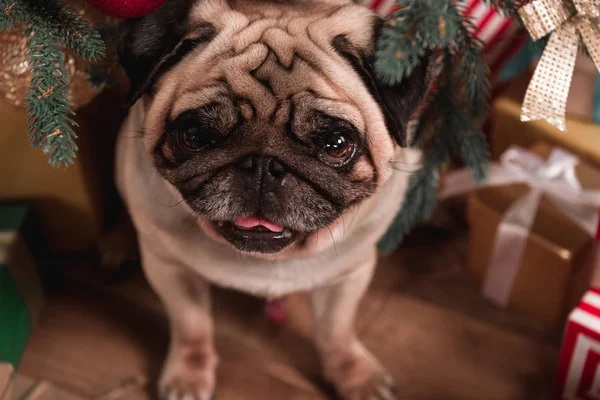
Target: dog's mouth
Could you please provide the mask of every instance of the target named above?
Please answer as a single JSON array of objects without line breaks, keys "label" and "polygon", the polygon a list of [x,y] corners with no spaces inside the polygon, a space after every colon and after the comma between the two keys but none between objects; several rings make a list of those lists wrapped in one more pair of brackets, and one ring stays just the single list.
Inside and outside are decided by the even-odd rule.
[{"label": "dog's mouth", "polygon": [[300,232],[293,230],[278,223],[255,216],[237,218],[230,221],[219,221],[214,223],[217,232],[240,251],[256,253],[277,253],[282,251],[300,237]]}]

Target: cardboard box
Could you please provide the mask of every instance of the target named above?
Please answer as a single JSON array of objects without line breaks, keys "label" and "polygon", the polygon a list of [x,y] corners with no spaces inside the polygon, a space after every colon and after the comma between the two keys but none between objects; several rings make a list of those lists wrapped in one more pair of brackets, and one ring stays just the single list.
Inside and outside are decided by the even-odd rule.
[{"label": "cardboard box", "polygon": [[79,136],[76,141],[79,149],[75,163],[66,169],[53,169],[48,162],[47,156],[39,148],[33,149],[26,133],[28,116],[25,110],[0,101],[0,118],[1,124],[0,143],[0,200],[29,200],[33,201],[40,216],[44,230],[48,233],[48,246],[54,253],[61,253],[86,251],[95,247],[97,238],[103,230],[106,212],[107,196],[111,194],[113,177],[113,145],[122,119],[126,111],[121,105],[120,89],[115,89],[101,94],[89,105],[77,111],[76,119],[80,126],[76,130]]},{"label": "cardboard box", "polygon": [[594,111],[596,104],[600,99],[595,99],[596,89],[596,81],[599,77],[597,68],[592,60],[582,52],[578,52],[577,59],[571,82],[568,100],[566,106],[566,113],[568,118],[581,120],[582,122],[593,123],[599,122],[594,120]]},{"label": "cardboard box", "polygon": [[[566,125],[567,131],[563,132],[544,121],[521,122],[520,118],[522,102],[530,77],[529,75],[524,75],[513,81],[504,94],[492,104],[490,144],[492,158],[496,160],[512,145],[528,148],[538,141],[544,141],[563,148],[576,154],[583,160],[595,166],[600,168],[600,126],[592,122],[574,118],[567,118]],[[571,100],[576,96],[571,96]]]},{"label": "cardboard box", "polygon": [[[560,211],[549,199],[542,197],[539,209],[525,248],[519,271],[513,285],[508,307],[535,318],[551,327],[561,326],[570,310],[574,308],[589,286],[593,267],[594,239],[580,227]],[[470,227],[468,251],[468,264],[479,283],[483,284],[492,253],[495,236],[503,215],[514,202],[531,189],[526,185],[519,184],[507,186],[484,188],[470,194],[468,201],[468,219]],[[583,186],[587,188],[600,188],[600,171],[583,162],[576,168],[576,172]],[[547,144],[536,144],[532,150],[541,155],[548,156],[552,147]]]}]

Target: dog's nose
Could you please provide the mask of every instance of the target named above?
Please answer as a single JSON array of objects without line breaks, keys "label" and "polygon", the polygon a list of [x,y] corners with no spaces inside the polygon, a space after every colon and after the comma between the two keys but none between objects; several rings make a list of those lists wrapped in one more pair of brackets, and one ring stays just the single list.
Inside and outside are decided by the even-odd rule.
[{"label": "dog's nose", "polygon": [[268,189],[270,187],[279,186],[287,173],[287,168],[278,160],[272,157],[264,157],[253,155],[246,157],[239,162],[239,167],[258,181]]}]

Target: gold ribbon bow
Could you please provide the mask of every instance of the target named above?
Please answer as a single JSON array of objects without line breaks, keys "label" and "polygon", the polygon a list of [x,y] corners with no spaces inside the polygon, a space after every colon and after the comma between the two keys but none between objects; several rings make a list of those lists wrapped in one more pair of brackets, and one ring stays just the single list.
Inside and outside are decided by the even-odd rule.
[{"label": "gold ribbon bow", "polygon": [[600,15],[600,0],[535,0],[518,9],[526,28],[534,41],[552,33],[528,87],[522,108],[521,121],[545,120],[562,131],[566,131],[565,122],[566,104],[580,41],[580,35],[599,72],[600,70],[600,31],[597,19]]}]

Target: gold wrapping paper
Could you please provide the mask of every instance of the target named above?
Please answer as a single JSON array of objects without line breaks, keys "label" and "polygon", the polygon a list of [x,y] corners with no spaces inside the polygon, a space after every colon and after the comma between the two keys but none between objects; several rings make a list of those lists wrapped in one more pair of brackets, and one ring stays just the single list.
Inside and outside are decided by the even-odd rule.
[{"label": "gold wrapping paper", "polygon": [[[559,327],[569,311],[589,286],[593,265],[591,258],[594,242],[585,231],[567,217],[549,199],[543,198],[529,237],[518,273],[512,289],[508,307],[535,319],[549,327]],[[482,189],[472,193],[468,201],[468,218],[470,226],[468,253],[468,265],[480,284],[483,284],[493,249],[495,235],[503,215],[512,203],[531,189],[525,185],[510,185]],[[576,168],[577,176],[585,188],[597,188],[600,184],[600,170],[583,163]],[[531,149],[540,155],[547,156],[552,146],[538,143]]]},{"label": "gold wrapping paper", "polygon": [[542,55],[526,93],[522,108],[521,121],[545,120],[562,131],[566,131],[565,120],[566,104],[580,41],[580,37],[596,66],[600,71],[600,28],[597,20],[600,15],[600,0],[535,0],[520,8],[519,13],[526,28],[535,41],[551,33],[548,43]]}]

